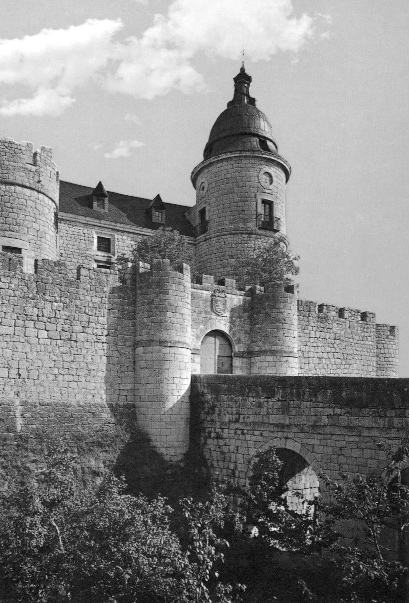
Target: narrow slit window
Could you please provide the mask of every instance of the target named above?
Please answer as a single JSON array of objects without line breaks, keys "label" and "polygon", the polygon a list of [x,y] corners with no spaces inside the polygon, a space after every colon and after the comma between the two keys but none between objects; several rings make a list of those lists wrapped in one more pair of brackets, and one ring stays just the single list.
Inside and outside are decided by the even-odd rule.
[{"label": "narrow slit window", "polygon": [[200,235],[206,233],[208,229],[208,223],[206,213],[206,208],[202,208],[199,212],[199,217],[198,234]]}]

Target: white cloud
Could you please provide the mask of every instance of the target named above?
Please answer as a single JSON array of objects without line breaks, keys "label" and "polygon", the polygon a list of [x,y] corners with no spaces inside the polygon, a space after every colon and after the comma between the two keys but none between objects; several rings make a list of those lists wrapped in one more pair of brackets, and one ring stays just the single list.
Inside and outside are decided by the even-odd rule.
[{"label": "white cloud", "polygon": [[0,107],[0,115],[5,116],[10,116],[19,115],[23,116],[32,115],[36,116],[51,115],[58,116],[68,107],[75,102],[75,99],[56,90],[39,88],[32,98],[24,99],[18,99],[8,102],[4,101]]},{"label": "white cloud", "polygon": [[26,36],[20,39],[0,40],[0,84],[22,84],[34,91],[32,98],[3,101],[0,111],[1,115],[58,115],[75,101],[72,95],[74,90],[88,82],[98,72],[107,65],[109,59],[113,57],[116,49],[111,37],[122,27],[121,21],[90,19],[81,25],[57,30],[45,29],[32,36]]},{"label": "white cloud", "polygon": [[200,51],[238,61],[244,44],[246,59],[251,61],[268,60],[279,50],[297,52],[314,33],[314,18],[304,14],[298,18],[292,16],[293,10],[291,0],[195,0],[175,0],[170,6],[167,16],[156,15],[153,25],[144,32],[140,39],[133,37],[127,39],[121,50],[121,60],[116,72],[108,75],[106,83],[109,90],[122,92],[149,99],[176,89],[186,93],[205,89],[203,78],[191,64],[191,59]]},{"label": "white cloud", "polygon": [[127,141],[123,140],[116,144],[116,147],[112,151],[104,154],[104,157],[108,159],[126,158],[132,156],[132,149],[139,148],[145,144],[141,141],[135,140]]},{"label": "white cloud", "polygon": [[135,114],[127,113],[124,118],[126,121],[130,121],[136,125],[140,125],[142,124],[142,120],[136,115]]},{"label": "white cloud", "polygon": [[75,102],[74,91],[92,80],[112,92],[119,92],[147,99],[166,94],[173,89],[188,93],[206,89],[203,77],[192,64],[193,57],[202,52],[238,62],[244,44],[247,61],[269,60],[278,51],[298,52],[315,33],[317,20],[329,24],[330,18],[326,15],[311,16],[304,14],[299,17],[294,16],[291,0],[195,0],[173,0],[166,15],[156,15],[152,25],[138,38],[133,36],[121,42],[113,39],[123,25],[121,20],[90,19],[81,25],[58,30],[45,29],[35,35],[13,40],[0,40],[0,85],[25,85],[32,93],[32,97],[4,101],[0,106],[0,115],[42,115],[46,113],[56,115]]}]

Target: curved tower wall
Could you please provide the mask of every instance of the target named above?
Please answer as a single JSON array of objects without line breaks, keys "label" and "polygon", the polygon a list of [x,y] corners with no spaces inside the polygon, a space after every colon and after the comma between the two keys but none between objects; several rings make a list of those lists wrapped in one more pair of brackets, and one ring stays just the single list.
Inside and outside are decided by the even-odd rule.
[{"label": "curved tower wall", "polygon": [[258,374],[283,376],[298,375],[299,366],[298,359],[298,325],[297,296],[294,286],[286,287],[281,283],[267,285],[265,293],[254,293],[252,298],[251,327],[252,337],[250,355],[251,359],[250,368],[251,374]]},{"label": "curved tower wall", "polygon": [[169,461],[180,461],[187,450],[189,442],[189,397],[191,370],[191,293],[190,268],[184,264],[181,273],[173,270],[168,260],[155,260],[151,268],[144,269],[143,263],[137,277],[137,287],[136,308],[137,315],[136,338],[135,392],[137,417],[138,423],[149,435],[153,446]]},{"label": "curved tower wall", "polygon": [[[280,161],[273,158],[272,154],[238,151],[217,156],[200,164],[193,173],[192,180],[196,190],[196,224],[200,223],[200,212],[205,208],[207,223],[207,231],[197,237],[197,271],[220,277],[237,278],[235,267],[237,259],[253,252],[256,242],[270,239],[278,234],[286,236],[285,205],[287,175]],[[263,201],[271,202],[275,221],[275,230],[262,228]]]},{"label": "curved tower wall", "polygon": [[5,247],[21,248],[26,271],[33,271],[34,259],[58,259],[58,236],[57,229],[58,221],[59,175],[52,158],[52,150],[42,146],[40,151],[33,152],[33,145],[25,142],[19,144],[11,139],[1,139],[0,144],[0,250]]}]

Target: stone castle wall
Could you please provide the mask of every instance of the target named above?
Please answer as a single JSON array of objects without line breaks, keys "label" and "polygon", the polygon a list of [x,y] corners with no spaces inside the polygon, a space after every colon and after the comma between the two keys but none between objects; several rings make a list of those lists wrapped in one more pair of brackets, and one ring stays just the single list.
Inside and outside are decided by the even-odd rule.
[{"label": "stone castle wall", "polygon": [[3,342],[0,351],[0,437],[5,449],[16,433],[34,434],[39,430],[46,429],[55,436],[81,430],[90,435],[100,430],[113,430],[117,424],[123,424],[134,412],[134,302],[127,287],[118,285],[115,276],[81,268],[76,279],[71,276],[62,263],[45,260],[38,263],[35,275],[22,272],[22,258],[15,255],[0,253],[0,331]]},{"label": "stone castle wall", "polygon": [[256,452],[270,446],[297,453],[306,460],[316,473],[323,471],[335,478],[343,471],[351,473],[368,473],[379,470],[385,461],[385,453],[378,448],[377,442],[381,441],[396,447],[409,429],[409,379],[388,379],[312,377],[235,376],[223,375],[194,375],[192,379],[192,448],[203,454],[209,473],[214,477],[233,478],[242,485],[248,476]]},{"label": "stone castle wall", "polygon": [[340,308],[327,304],[318,304],[314,302],[303,300],[298,300],[298,335],[299,347],[300,375],[324,375],[360,377],[398,377],[398,328],[387,325],[379,325],[375,323],[376,318],[374,313],[347,308]]},{"label": "stone castle wall", "polygon": [[[192,373],[200,373],[200,344],[208,331],[219,330],[227,335],[233,346],[233,374],[258,374],[357,377],[398,377],[398,331],[396,327],[375,324],[375,313],[343,308],[298,299],[294,286],[273,285],[265,289],[257,287],[243,291],[237,290],[235,279],[221,279],[222,285],[218,285],[213,276],[203,275],[200,284],[192,284],[191,326],[192,332]],[[222,315],[216,315],[212,309],[212,298],[215,288],[226,295],[225,310]]]}]

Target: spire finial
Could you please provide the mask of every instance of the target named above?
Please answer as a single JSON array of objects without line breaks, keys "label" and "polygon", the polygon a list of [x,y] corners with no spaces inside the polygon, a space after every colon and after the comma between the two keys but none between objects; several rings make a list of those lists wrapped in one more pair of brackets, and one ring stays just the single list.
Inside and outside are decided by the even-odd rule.
[{"label": "spire finial", "polygon": [[242,60],[242,67],[241,65],[240,71],[241,73],[245,73],[245,66],[244,62],[245,58],[245,53],[244,46],[243,44],[242,57],[243,57]]}]

